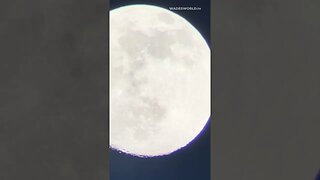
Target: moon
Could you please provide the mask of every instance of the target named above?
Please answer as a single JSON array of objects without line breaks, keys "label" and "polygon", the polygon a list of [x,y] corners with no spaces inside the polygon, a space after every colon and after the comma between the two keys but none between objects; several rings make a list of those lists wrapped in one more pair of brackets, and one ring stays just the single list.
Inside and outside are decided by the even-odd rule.
[{"label": "moon", "polygon": [[118,8],[110,11],[110,59],[109,63],[110,83],[109,91],[110,103],[109,119],[110,125],[110,148],[135,156],[150,157],[168,155],[186,146],[198,136],[210,118],[210,49],[201,34],[184,18],[166,9],[149,5],[131,5]]}]

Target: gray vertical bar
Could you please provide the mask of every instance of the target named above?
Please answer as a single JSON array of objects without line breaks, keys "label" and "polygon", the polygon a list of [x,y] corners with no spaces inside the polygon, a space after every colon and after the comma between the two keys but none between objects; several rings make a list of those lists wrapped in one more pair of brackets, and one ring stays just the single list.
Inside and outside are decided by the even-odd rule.
[{"label": "gray vertical bar", "polygon": [[83,0],[61,0],[55,1],[45,0],[22,1],[18,0],[1,1],[0,10],[0,117],[0,179],[7,180],[29,179],[38,180],[103,180],[107,179],[107,137],[108,133],[107,120],[107,57],[107,32],[106,1],[102,0],[87,1]]},{"label": "gray vertical bar", "polygon": [[303,1],[293,0],[275,1],[253,0],[233,0],[227,1],[215,0],[213,4],[213,42],[214,46],[213,89],[213,162],[213,180],[229,180],[233,179],[242,180],[310,180],[314,179],[320,167],[320,130],[320,113],[319,108],[320,98],[319,94],[320,90],[319,51],[320,33],[320,5],[319,1]]}]

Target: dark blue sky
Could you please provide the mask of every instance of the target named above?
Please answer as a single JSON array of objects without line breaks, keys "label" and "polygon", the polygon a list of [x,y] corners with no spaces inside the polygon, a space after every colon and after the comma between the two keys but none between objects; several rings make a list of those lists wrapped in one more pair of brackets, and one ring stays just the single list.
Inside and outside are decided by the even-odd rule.
[{"label": "dark blue sky", "polygon": [[142,158],[136,157],[118,152],[111,149],[109,154],[110,166],[110,179],[113,180],[210,180],[210,120],[205,128],[199,136],[186,147],[177,151],[172,154],[166,156],[151,158]]},{"label": "dark blue sky", "polygon": [[[199,136],[186,147],[169,155],[155,158],[140,158],[110,150],[109,156],[110,162],[110,179],[113,180],[210,180],[210,120],[209,122]],[[170,6],[194,6],[201,7],[202,11],[174,11],[186,19],[198,29],[198,30],[206,40],[209,45],[210,39],[210,0],[111,0],[110,3],[111,10],[122,6],[136,4],[146,4],[159,6],[167,9]]]},{"label": "dark blue sky", "polygon": [[320,169],[317,175],[315,180],[320,180]]}]

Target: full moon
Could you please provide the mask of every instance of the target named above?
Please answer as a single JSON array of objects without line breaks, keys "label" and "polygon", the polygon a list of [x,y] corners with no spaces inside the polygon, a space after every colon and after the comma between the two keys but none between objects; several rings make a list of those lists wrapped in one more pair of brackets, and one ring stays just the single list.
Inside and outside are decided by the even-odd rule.
[{"label": "full moon", "polygon": [[148,157],[167,155],[186,146],[200,134],[210,117],[210,50],[205,40],[197,30],[187,20],[173,12],[163,8],[147,5],[131,5],[118,8],[110,11],[110,113],[110,148],[135,156]]}]

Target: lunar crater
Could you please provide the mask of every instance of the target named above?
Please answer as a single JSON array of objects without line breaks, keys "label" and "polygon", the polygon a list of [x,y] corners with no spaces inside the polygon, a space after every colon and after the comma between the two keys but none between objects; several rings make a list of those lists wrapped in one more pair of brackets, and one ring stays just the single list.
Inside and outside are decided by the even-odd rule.
[{"label": "lunar crater", "polygon": [[137,156],[152,157],[170,154],[187,145],[199,134],[206,124],[210,115],[210,49],[201,35],[190,23],[180,16],[166,9],[147,5],[133,5],[120,8],[110,11],[110,147]]}]

